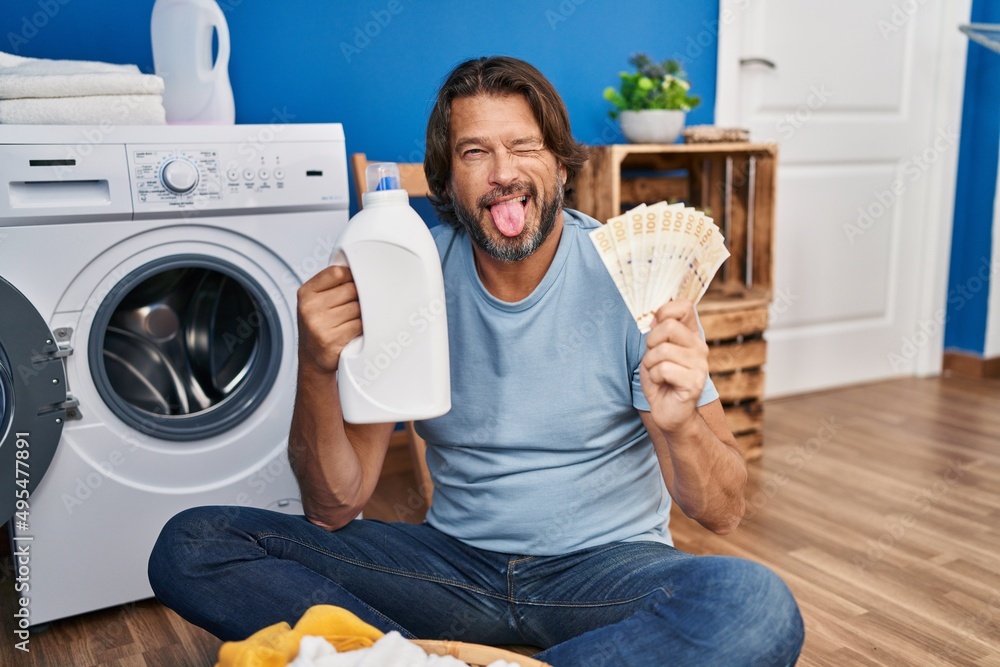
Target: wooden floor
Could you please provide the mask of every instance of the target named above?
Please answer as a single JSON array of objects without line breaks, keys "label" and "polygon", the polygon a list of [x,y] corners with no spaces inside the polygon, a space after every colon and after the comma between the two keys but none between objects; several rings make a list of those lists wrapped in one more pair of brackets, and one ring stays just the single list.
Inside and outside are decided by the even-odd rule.
[{"label": "wooden floor", "polygon": [[[674,531],[679,548],[695,552],[733,554],[767,563],[787,581],[800,602],[808,631],[800,666],[1000,666],[1000,381],[933,379],[899,380],[768,402],[766,408],[766,440],[763,459],[753,464],[749,511],[739,531],[727,537],[714,536],[682,516],[675,517]],[[0,665],[202,667],[213,664],[219,642],[150,600],[54,623],[47,632],[32,634],[30,655],[14,651],[9,556],[2,561]],[[421,508],[410,509],[413,481],[407,470],[395,464],[366,513],[370,516],[421,519]]]}]

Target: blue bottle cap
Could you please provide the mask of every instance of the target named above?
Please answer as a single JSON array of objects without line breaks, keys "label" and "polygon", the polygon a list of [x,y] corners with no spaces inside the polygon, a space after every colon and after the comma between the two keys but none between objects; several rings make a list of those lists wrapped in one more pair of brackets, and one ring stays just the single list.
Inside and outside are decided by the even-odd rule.
[{"label": "blue bottle cap", "polygon": [[367,192],[401,189],[400,182],[400,176],[398,164],[390,162],[368,164],[366,174]]}]

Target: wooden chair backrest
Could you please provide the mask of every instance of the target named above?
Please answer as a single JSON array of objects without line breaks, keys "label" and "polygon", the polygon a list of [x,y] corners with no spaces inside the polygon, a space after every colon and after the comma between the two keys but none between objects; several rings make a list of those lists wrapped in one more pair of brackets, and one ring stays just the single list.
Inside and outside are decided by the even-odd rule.
[{"label": "wooden chair backrest", "polygon": [[[426,198],[430,193],[428,185],[423,169],[423,163],[396,163],[399,168],[402,188],[406,190],[410,197],[419,197]],[[380,161],[368,160],[365,153],[356,153],[351,156],[352,167],[354,172],[354,182],[359,208],[362,204],[361,196],[367,188],[365,173],[368,165]]]}]

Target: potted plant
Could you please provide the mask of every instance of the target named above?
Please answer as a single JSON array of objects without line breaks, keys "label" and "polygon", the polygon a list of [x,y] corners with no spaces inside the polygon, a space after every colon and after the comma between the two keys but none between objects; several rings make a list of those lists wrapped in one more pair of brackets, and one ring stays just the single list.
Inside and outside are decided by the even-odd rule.
[{"label": "potted plant", "polygon": [[635,143],[674,143],[684,127],[686,112],[696,107],[700,102],[700,97],[689,95],[690,85],[678,61],[669,59],[656,64],[645,53],[631,56],[629,62],[636,70],[632,72],[620,72],[620,88],[609,87],[604,90],[604,98],[616,107],[608,114],[613,118],[618,118],[623,133],[628,141]]}]

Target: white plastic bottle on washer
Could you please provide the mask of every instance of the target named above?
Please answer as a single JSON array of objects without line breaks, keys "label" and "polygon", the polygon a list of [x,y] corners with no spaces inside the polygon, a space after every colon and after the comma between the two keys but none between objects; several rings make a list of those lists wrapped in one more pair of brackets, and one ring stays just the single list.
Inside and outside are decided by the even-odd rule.
[{"label": "white plastic bottle on washer", "polygon": [[407,192],[400,187],[399,171],[396,163],[374,163],[366,169],[367,192],[362,195],[363,207],[349,222],[333,250],[331,264],[349,265],[358,291],[364,335],[350,342],[341,353],[338,370],[338,384],[344,420],[351,423],[372,423],[417,420],[441,416],[451,409],[450,371],[446,309],[441,262],[435,242],[421,217],[410,207]]},{"label": "white plastic bottle on washer", "polygon": [[[155,73],[164,79],[165,88],[163,98],[167,122],[173,124],[233,124],[235,120],[234,100],[228,72],[230,49],[230,36],[225,16],[214,0],[156,0],[152,10],[151,33]],[[213,29],[218,35],[218,52],[214,64],[212,60]]]}]

